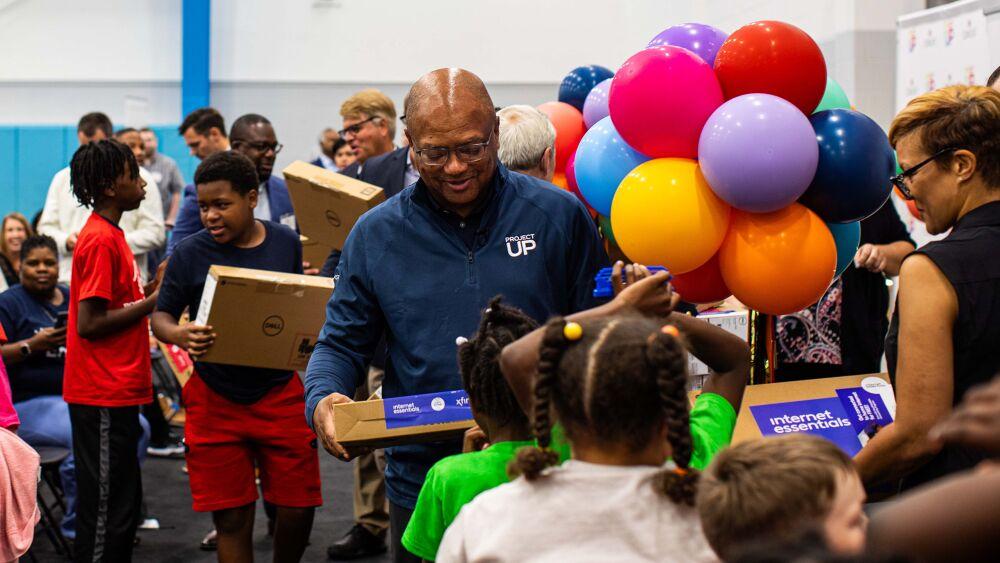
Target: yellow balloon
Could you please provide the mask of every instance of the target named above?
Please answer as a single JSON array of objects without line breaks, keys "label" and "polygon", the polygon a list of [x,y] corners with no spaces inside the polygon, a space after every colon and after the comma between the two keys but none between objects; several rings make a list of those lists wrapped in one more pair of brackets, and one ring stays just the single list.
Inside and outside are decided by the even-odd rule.
[{"label": "yellow balloon", "polygon": [[675,274],[690,272],[707,262],[718,250],[727,232],[731,207],[713,193],[703,176],[696,161],[682,158],[661,158],[648,161],[636,167],[623,179],[614,196],[611,211],[612,229],[619,245],[630,260],[649,265],[662,265]]}]

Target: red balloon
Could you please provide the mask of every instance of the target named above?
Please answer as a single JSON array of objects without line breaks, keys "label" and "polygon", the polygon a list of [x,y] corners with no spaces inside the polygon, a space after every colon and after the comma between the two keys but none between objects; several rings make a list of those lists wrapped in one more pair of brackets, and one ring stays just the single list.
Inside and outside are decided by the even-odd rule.
[{"label": "red balloon", "polygon": [[776,21],[759,21],[747,25],[733,32],[721,46],[716,56],[714,68],[727,100],[741,95],[753,93],[767,93],[786,99],[808,116],[817,106],[825,92],[827,71],[825,61],[819,46],[808,34],[793,25]]},{"label": "red balloon", "polygon": [[586,126],[581,112],[569,104],[561,102],[547,102],[537,107],[538,110],[546,114],[556,129],[556,172],[563,172],[570,157],[575,151],[586,131]]},{"label": "red balloon", "polygon": [[902,192],[897,188],[893,188],[896,194],[905,204],[908,210],[913,217],[919,221],[923,221],[922,215],[918,208],[917,208],[914,200],[907,200],[904,196],[903,198]]},{"label": "red balloon", "polygon": [[582,200],[583,199],[578,187],[575,176],[575,164],[576,152],[574,152],[569,158],[566,166],[565,173],[569,189],[573,193]]},{"label": "red balloon", "polygon": [[705,303],[714,303],[725,299],[730,296],[731,292],[726,285],[719,266],[718,253],[703,265],[690,272],[673,276],[671,284],[684,301],[700,304]]}]

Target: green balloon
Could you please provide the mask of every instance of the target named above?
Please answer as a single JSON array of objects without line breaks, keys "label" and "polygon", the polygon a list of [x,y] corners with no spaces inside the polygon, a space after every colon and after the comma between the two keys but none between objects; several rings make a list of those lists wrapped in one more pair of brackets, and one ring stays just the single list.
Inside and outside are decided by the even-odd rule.
[{"label": "green balloon", "polygon": [[614,234],[612,230],[610,217],[599,215],[598,218],[600,229],[603,235],[613,244],[617,246],[617,243]]},{"label": "green balloon", "polygon": [[813,113],[833,109],[850,109],[851,105],[846,95],[841,87],[838,83],[828,76],[826,88],[823,96],[817,107]]}]

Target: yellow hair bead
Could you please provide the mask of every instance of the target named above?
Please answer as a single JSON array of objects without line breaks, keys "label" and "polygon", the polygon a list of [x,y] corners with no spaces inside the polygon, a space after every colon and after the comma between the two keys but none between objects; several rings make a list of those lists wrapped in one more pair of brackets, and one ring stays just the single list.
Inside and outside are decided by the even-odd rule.
[{"label": "yellow hair bead", "polygon": [[677,338],[680,336],[680,332],[675,326],[671,325],[665,325],[661,328],[661,332],[670,336]]},{"label": "yellow hair bead", "polygon": [[573,322],[568,322],[564,327],[563,332],[566,339],[570,341],[576,341],[582,338],[583,332],[582,326],[577,323]]}]

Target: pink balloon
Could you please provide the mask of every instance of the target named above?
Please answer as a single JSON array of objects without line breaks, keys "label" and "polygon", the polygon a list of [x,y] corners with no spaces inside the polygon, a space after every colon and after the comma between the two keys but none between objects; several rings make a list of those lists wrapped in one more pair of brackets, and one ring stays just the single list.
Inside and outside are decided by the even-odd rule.
[{"label": "pink balloon", "polygon": [[675,157],[696,159],[701,131],[708,118],[723,102],[722,89],[711,67],[700,57],[681,47],[665,45],[643,50],[630,57],[616,74],[612,81],[609,97],[610,116],[618,132],[632,148],[652,158]]}]

